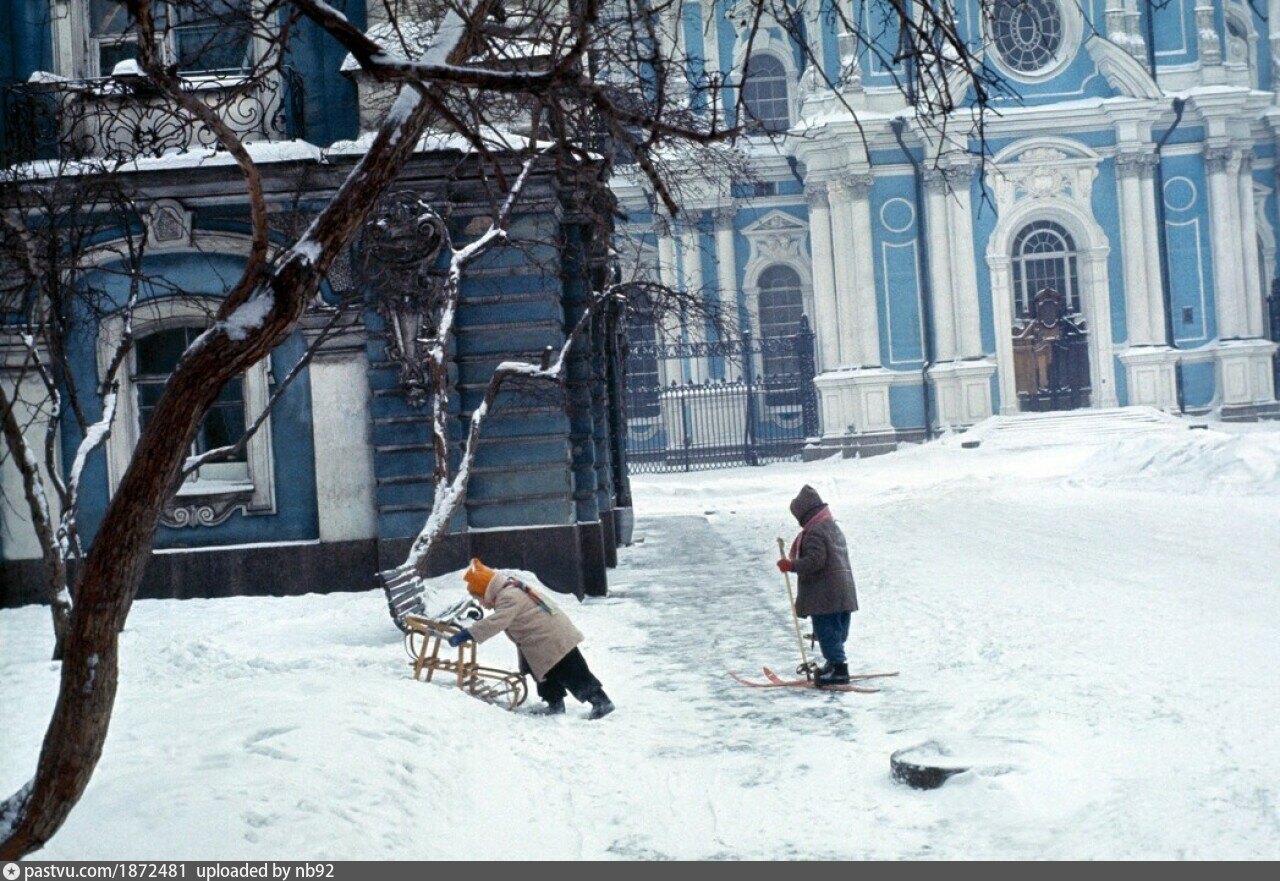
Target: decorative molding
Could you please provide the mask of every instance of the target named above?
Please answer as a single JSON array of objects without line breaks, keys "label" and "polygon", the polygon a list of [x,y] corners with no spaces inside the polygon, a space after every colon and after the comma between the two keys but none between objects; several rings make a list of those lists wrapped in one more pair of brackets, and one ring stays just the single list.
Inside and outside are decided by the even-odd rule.
[{"label": "decorative molding", "polygon": [[166,526],[172,528],[188,528],[217,526],[229,519],[236,511],[247,514],[253,493],[250,487],[238,492],[211,494],[185,499],[180,495],[166,505],[161,514],[161,522]]},{"label": "decorative molding", "polygon": [[1133,54],[1107,38],[1095,35],[1085,41],[1085,47],[1093,61],[1111,86],[1126,96],[1143,99],[1162,99],[1164,94],[1142,62]]},{"label": "decorative molding", "polygon": [[823,181],[806,181],[805,196],[806,202],[810,209],[829,207],[829,203],[828,184]]},{"label": "decorative molding", "polygon": [[154,202],[149,209],[146,222],[148,242],[148,248],[152,250],[167,250],[190,247],[192,234],[192,212],[176,200],[165,199]]},{"label": "decorative molding", "polygon": [[1123,178],[1131,176],[1149,177],[1160,160],[1156,155],[1148,150],[1126,150],[1117,153],[1114,160],[1117,176]]},{"label": "decorative molding", "polygon": [[[246,445],[246,463],[215,463],[201,468],[202,475],[190,477],[162,510],[161,522],[172,527],[218,525],[238,510],[246,514],[269,514],[275,512],[273,451],[271,421],[269,416]],[[221,301],[216,298],[187,296],[151,299],[138,304],[131,319],[138,339],[152,332],[176,327],[209,325]],[[105,445],[109,488],[113,495],[131,462],[139,433],[139,420],[130,364],[126,364],[119,373],[120,387],[116,417]],[[264,358],[243,372],[246,426],[265,410],[269,399],[269,358]],[[99,327],[96,357],[99,375],[104,374],[123,337],[126,316],[117,312],[104,318]],[[214,477],[203,476],[205,469],[218,472]]]},{"label": "decorative molding", "polygon": [[785,212],[775,210],[743,229],[742,233],[750,243],[751,251],[749,264],[762,263],[784,262],[792,264],[801,263],[805,265],[804,275],[808,274],[807,264],[808,260],[805,246],[808,232],[808,224]]},{"label": "decorative molding", "polygon": [[1219,34],[1214,22],[1215,10],[1213,5],[1197,5],[1194,10],[1197,35],[1198,56],[1203,66],[1217,66],[1222,64],[1222,55],[1219,40]]},{"label": "decorative molding", "polygon": [[1243,159],[1243,151],[1233,145],[1225,146],[1206,146],[1203,151],[1204,161],[1206,169],[1209,173],[1235,172]]},{"label": "decorative molding", "polygon": [[1080,145],[1057,139],[1012,146],[997,156],[995,173],[991,177],[996,196],[998,210],[1003,211],[1024,200],[1036,201],[1058,199],[1075,203],[1091,214],[1092,185],[1097,176],[1100,157]]}]

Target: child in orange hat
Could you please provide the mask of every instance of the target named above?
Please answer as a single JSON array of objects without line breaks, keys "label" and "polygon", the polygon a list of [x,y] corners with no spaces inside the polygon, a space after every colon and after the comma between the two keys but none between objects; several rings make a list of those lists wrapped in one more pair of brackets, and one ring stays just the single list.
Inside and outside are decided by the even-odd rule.
[{"label": "child in orange hat", "polygon": [[589,719],[598,719],[614,711],[614,706],[589,668],[578,647],[584,637],[563,612],[539,592],[512,575],[489,568],[478,559],[473,559],[464,576],[468,591],[493,613],[450,638],[449,645],[456,647],[472,640],[481,643],[503,631],[515,643],[520,654],[522,671],[526,668],[535,678],[539,695],[547,704],[540,713],[550,715],[564,713],[564,695],[571,692],[580,702],[592,704]]}]

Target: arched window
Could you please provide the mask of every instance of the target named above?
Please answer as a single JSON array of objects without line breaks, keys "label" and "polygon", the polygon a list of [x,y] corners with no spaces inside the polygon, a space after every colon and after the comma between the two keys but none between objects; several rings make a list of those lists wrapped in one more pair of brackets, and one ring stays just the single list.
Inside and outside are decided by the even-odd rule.
[{"label": "arched window", "polygon": [[755,132],[778,133],[786,131],[790,126],[789,82],[786,70],[782,62],[771,54],[761,54],[752,57],[747,61],[742,84],[742,98],[747,118],[744,123],[748,129]]},{"label": "arched window", "polygon": [[[772,265],[762,271],[757,282],[759,293],[758,308],[760,335],[763,339],[793,340],[800,331],[803,312],[803,301],[800,277],[794,269],[785,265]],[[766,391],[766,402],[772,406],[780,406],[799,402],[794,389],[794,377],[800,372],[795,346],[770,347],[766,345],[762,358],[763,378],[767,390],[773,380],[786,387],[787,391]]]},{"label": "arched window", "polygon": [[[145,428],[169,378],[185,350],[203,331],[203,327],[187,326],[159,330],[138,339],[135,346],[135,374],[132,381],[137,395],[138,434]],[[243,377],[235,377],[227,382],[201,423],[190,454],[197,455],[219,448],[235,446],[247,430]],[[195,480],[249,480],[247,448],[226,459],[202,467],[195,475]]]},{"label": "arched window", "polygon": [[1036,294],[1042,289],[1051,288],[1059,293],[1069,314],[1079,314],[1081,310],[1078,279],[1076,246],[1069,232],[1057,223],[1041,219],[1024,227],[1014,240],[1012,259],[1015,317],[1029,319]]}]

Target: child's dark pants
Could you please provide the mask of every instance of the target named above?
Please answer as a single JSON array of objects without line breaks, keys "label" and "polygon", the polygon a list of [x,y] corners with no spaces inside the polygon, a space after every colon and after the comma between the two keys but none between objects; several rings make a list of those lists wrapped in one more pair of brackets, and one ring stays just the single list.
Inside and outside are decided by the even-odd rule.
[{"label": "child's dark pants", "polygon": [[547,703],[562,703],[567,692],[572,694],[580,702],[588,703],[598,693],[604,693],[601,684],[591,672],[581,652],[575,647],[547,672],[543,681],[537,683],[537,693]]},{"label": "child's dark pants", "polygon": [[851,612],[845,612],[812,615],[811,619],[813,630],[826,660],[832,663],[847,663],[845,644],[848,637],[851,620]]}]

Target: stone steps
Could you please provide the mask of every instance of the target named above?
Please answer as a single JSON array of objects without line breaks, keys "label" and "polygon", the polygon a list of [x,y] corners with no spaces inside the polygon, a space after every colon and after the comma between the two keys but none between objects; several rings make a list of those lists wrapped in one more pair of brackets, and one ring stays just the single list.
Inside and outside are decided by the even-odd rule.
[{"label": "stone steps", "polygon": [[993,417],[975,426],[961,437],[962,442],[979,441],[985,446],[1010,448],[1105,442],[1109,440],[1185,430],[1187,423],[1154,408],[1142,407],[1117,408],[1033,413]]}]

